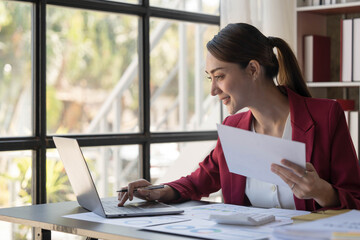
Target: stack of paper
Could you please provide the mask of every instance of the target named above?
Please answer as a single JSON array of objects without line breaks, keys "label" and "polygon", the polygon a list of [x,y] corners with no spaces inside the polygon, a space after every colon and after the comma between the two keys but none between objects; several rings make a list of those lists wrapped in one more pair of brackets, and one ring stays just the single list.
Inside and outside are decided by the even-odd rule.
[{"label": "stack of paper", "polygon": [[[275,228],[272,239],[300,240],[306,239],[319,240],[328,240],[337,238],[336,236],[345,234],[349,237],[354,237],[360,238],[360,210],[352,210],[352,211],[331,217],[315,221],[305,223],[301,223],[283,227]],[[345,238],[348,239],[357,239],[355,238]]]}]

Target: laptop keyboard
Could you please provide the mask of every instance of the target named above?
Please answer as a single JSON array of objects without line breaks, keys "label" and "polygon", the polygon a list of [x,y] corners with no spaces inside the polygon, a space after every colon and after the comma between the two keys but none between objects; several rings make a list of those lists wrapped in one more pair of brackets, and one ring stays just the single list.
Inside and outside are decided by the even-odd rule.
[{"label": "laptop keyboard", "polygon": [[103,205],[105,212],[114,213],[127,213],[125,214],[131,213],[135,213],[140,211],[142,210],[136,207],[131,206],[125,207],[118,207],[117,205],[118,201],[115,206],[113,202],[103,202]]},{"label": "laptop keyboard", "polygon": [[143,212],[145,208],[146,209],[152,209],[168,207],[168,205],[158,202],[144,202],[129,204],[123,207],[117,207],[118,201],[102,201],[102,202],[105,212],[114,213],[126,213],[124,214]]}]

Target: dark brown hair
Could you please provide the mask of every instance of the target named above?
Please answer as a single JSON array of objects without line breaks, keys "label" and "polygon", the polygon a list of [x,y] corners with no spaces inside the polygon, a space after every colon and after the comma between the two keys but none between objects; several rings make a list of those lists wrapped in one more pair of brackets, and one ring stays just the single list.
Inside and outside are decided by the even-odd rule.
[{"label": "dark brown hair", "polygon": [[[237,23],[235,24],[229,24],[224,28],[207,43],[207,49],[214,57],[221,61],[235,63],[239,64],[241,68],[245,68],[251,60],[257,60],[265,69],[265,75],[271,79],[278,77],[278,81],[279,85],[287,87],[299,94],[306,97],[312,97],[304,80],[295,56],[288,44],[280,38],[274,37],[265,37],[258,29],[251,25],[243,23]],[[278,59],[273,51],[273,47],[277,47]]]}]

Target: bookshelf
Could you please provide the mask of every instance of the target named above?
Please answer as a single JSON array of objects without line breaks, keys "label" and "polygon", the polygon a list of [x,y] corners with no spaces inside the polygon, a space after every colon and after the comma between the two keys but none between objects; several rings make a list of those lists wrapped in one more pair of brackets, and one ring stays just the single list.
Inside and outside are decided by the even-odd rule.
[{"label": "bookshelf", "polygon": [[[356,100],[356,109],[360,109],[360,105],[358,100],[360,91],[360,82],[340,82],[340,39],[341,19],[346,18],[360,18],[360,1],[355,1],[355,2],[331,4],[330,5],[308,6],[300,6],[296,8],[296,50],[299,63],[301,69],[304,69],[303,49],[304,43],[304,36],[309,35],[319,35],[331,37],[331,77],[328,82],[315,82],[307,83],[315,97],[340,98],[350,98]],[[301,0],[298,0],[298,5],[300,5]]]},{"label": "bookshelf", "polygon": [[[296,36],[296,51],[299,64],[301,69],[304,70],[304,36],[309,35],[318,35],[330,37],[331,43],[330,78],[328,82],[308,82],[308,86],[311,92],[314,97],[336,99],[340,98],[347,99],[351,99],[355,101],[355,110],[360,112],[360,82],[340,82],[340,74],[341,24],[341,19],[360,18],[360,1],[354,1],[346,3],[339,3],[326,5],[310,6],[300,6],[303,1],[302,0],[298,0],[296,10],[296,28],[295,32]],[[352,134],[355,147],[360,150],[359,136],[360,136],[358,129],[356,138]],[[360,130],[359,121],[357,121],[356,127]]]},{"label": "bookshelf", "polygon": [[[297,56],[301,69],[304,69],[304,61],[303,56],[304,36],[309,35],[321,35],[330,37],[331,41],[331,78],[328,82],[339,82],[340,70],[340,37],[341,19],[346,18],[353,18],[360,17],[360,0],[355,2],[332,4],[331,5],[309,6],[296,7],[296,48]],[[360,86],[356,84],[352,85],[353,84],[347,85],[346,84],[338,87],[347,87],[345,86],[353,87]],[[318,87],[315,83],[314,87]]]}]

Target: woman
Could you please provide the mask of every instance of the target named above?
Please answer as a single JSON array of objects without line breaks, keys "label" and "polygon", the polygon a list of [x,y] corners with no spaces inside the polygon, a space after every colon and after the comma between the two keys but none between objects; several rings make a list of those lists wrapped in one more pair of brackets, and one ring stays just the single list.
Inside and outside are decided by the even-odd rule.
[{"label": "woman", "polygon": [[[132,200],[133,196],[149,200],[156,200],[167,202],[197,200],[221,189],[225,203],[261,207],[277,207],[312,211],[320,209],[339,209],[343,208],[360,209],[360,168],[342,110],[338,103],[332,100],[311,98],[295,57],[287,43],[280,38],[266,37],[253,26],[242,23],[230,24],[219,32],[207,45],[208,53],[206,61],[206,71],[211,81],[211,95],[218,96],[231,115],[224,120],[223,124],[281,138],[302,142],[306,144],[306,168],[304,169],[284,159],[281,161],[283,165],[272,164],[271,171],[280,176],[289,187],[278,186],[229,172],[219,139],[216,146],[194,172],[187,176],[166,184],[165,188],[156,190],[140,189],[151,184],[143,179],[131,183],[125,188],[129,189],[128,193],[119,193],[119,206],[123,205],[128,198]],[[248,107],[249,111],[236,114],[241,108]],[[274,47],[277,51],[277,57],[273,52]],[[134,194],[134,188],[141,188]],[[273,83],[276,77],[277,84]]]}]

